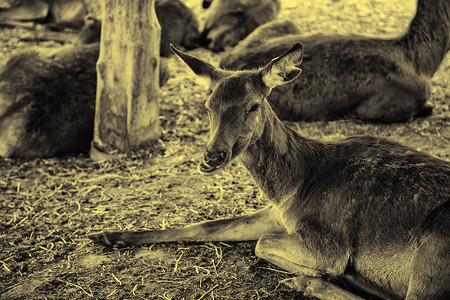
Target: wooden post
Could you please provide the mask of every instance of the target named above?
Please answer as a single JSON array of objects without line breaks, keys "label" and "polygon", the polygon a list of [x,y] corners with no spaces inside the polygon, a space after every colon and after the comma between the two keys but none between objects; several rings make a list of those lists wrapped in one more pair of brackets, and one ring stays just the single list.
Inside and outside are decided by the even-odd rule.
[{"label": "wooden post", "polygon": [[97,65],[97,87],[94,135],[91,151],[91,157],[96,160],[104,158],[98,153],[106,153],[116,150],[125,152],[156,139],[159,134],[158,120],[159,112],[158,98],[159,90],[159,54],[161,29],[155,11],[155,0],[104,0],[100,53]]}]

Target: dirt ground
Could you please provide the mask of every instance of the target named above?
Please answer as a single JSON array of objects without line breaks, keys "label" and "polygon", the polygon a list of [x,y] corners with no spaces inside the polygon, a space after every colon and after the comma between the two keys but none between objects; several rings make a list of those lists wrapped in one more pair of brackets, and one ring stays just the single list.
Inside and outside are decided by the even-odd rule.
[{"label": "dirt ground", "polygon": [[[197,173],[197,166],[208,138],[208,126],[203,104],[207,96],[207,88],[196,83],[192,73],[178,60],[172,57],[169,61],[172,76],[160,92],[161,114],[161,137],[154,149],[145,149],[118,161],[99,164],[90,160],[87,154],[50,159],[0,159],[0,299],[300,299],[304,297],[279,283],[291,275],[254,256],[255,242],[235,243],[167,243],[120,249],[107,249],[93,244],[85,235],[104,230],[136,230],[170,228],[178,228],[197,221],[235,216],[254,211],[264,206],[267,200],[261,196],[246,170],[236,163],[217,174],[207,176]],[[375,36],[390,36],[403,33],[415,11],[415,0],[392,1],[388,0],[316,0],[294,1],[282,0],[283,9],[280,16],[294,20],[305,33],[347,34],[351,33]],[[325,140],[330,140],[357,134],[366,134],[389,138],[446,160],[450,160],[449,80],[450,60],[448,55],[432,80],[432,104],[436,107],[431,117],[390,125],[368,124],[353,120],[344,120],[329,122],[289,123],[304,136]],[[30,47],[56,47],[56,42],[27,42],[20,39],[28,33],[21,29],[0,29],[0,57],[1,63],[19,50]],[[192,0],[187,4],[193,8],[200,20],[205,19],[200,0]],[[220,55],[195,49],[192,53],[217,63]]]}]

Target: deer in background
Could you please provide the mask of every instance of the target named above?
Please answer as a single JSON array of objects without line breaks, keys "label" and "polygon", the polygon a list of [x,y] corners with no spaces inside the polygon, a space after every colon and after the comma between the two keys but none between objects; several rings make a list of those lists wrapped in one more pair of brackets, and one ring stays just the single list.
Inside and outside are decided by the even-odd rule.
[{"label": "deer in background", "polygon": [[75,29],[80,28],[83,24],[83,17],[91,3],[87,3],[95,0],[21,0],[19,1],[3,1],[2,6],[0,9],[0,24],[5,25],[21,25],[30,26],[30,24],[25,21],[31,22],[46,23],[48,27],[54,29],[71,28]]},{"label": "deer in background", "polygon": [[243,41],[226,55],[221,62],[221,67],[236,70],[257,68],[264,65],[272,58],[282,53],[298,40],[302,40],[306,53],[303,65],[304,75],[292,84],[279,87],[274,89],[269,99],[282,119],[311,121],[318,120],[330,120],[347,117],[352,117],[366,121],[383,122],[395,122],[404,121],[414,116],[426,116],[432,113],[432,107],[426,102],[430,97],[430,79],[436,71],[450,48],[450,0],[418,0],[417,10],[408,30],[403,36],[393,39],[378,39],[359,36],[336,36],[288,34],[283,36],[264,36],[265,28],[257,29],[254,35]]},{"label": "deer in background", "polygon": [[[93,130],[97,80],[96,65],[99,54],[100,46],[98,42],[100,38],[101,22],[88,16],[85,20],[86,26],[78,37],[78,45],[67,48],[52,50],[47,53],[35,50],[25,51],[14,56],[4,65],[0,67],[0,157],[18,157],[27,158],[60,156],[71,153],[79,153],[88,150],[93,137]],[[182,45],[188,48],[198,35],[198,24],[192,11],[178,0],[157,0],[155,6],[162,28],[161,54],[168,56],[170,42]],[[159,82],[161,87],[169,79],[169,73],[166,60],[161,58]]]},{"label": "deer in background", "polygon": [[226,47],[230,47],[234,46],[260,25],[275,19],[280,9],[280,4],[278,0],[219,0],[211,1],[205,0],[202,4],[204,8],[208,8],[208,14],[202,31],[198,41],[200,45],[213,51],[223,51]]},{"label": "deer in background", "polygon": [[[228,64],[227,59],[233,59],[233,53],[239,52],[243,49],[252,49],[264,47],[267,40],[278,37],[288,35],[293,35],[300,34],[300,29],[293,21],[285,19],[280,20],[274,20],[259,26],[253,31],[235,47],[228,52],[225,52],[220,64]],[[252,63],[236,60],[231,66],[234,70],[245,69],[246,64]]]},{"label": "deer in background", "polygon": [[325,143],[300,136],[278,119],[267,99],[272,89],[295,80],[299,75],[303,52],[301,44],[297,44],[259,70],[229,71],[216,68],[208,63],[174,48],[179,57],[198,75],[210,80],[214,90],[205,103],[210,122],[210,136],[203,159],[198,166],[201,173],[211,173],[223,169],[235,159],[240,159],[270,203],[266,208],[251,214],[229,219],[200,222],[180,229],[122,232],[105,232],[89,235],[93,241],[108,246],[122,246],[175,241],[238,241],[257,240],[256,255],[296,275],[284,283],[313,296],[324,299],[361,299],[326,279],[339,279],[366,291],[380,296],[411,299],[450,299],[450,164],[446,162],[388,140],[366,136],[351,137],[335,142]]},{"label": "deer in background", "polygon": [[[94,120],[97,80],[96,66],[100,49],[99,43],[68,47],[51,51],[46,53],[36,50],[30,50],[22,52],[12,57],[0,70],[0,157],[20,157],[24,158],[49,157],[72,153],[79,153],[88,150],[93,137]],[[167,63],[161,58],[159,79],[161,87],[169,78]]]},{"label": "deer in background", "polygon": [[[182,2],[179,0],[156,0],[155,5],[155,9],[161,29],[160,55],[166,57],[172,54],[169,47],[171,43],[177,46],[183,47],[186,49],[193,49],[197,47],[196,45],[199,35],[199,27],[197,19],[193,11]],[[100,41],[101,29],[101,21],[88,15],[85,18],[85,24],[75,40],[75,44],[86,44]]]}]

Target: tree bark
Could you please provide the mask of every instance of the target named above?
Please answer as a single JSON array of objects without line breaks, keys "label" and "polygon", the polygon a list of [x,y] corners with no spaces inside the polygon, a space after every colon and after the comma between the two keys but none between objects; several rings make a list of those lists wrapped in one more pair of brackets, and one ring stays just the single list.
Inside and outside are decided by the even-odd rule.
[{"label": "tree bark", "polygon": [[[155,0],[104,0],[102,29],[99,59],[97,63],[97,89],[93,149],[90,154],[98,151],[107,153],[117,149],[121,152],[128,152],[134,148],[148,143],[158,137],[159,133],[158,121],[159,109],[158,99],[159,91],[159,53],[161,29],[154,8]],[[96,154],[94,159],[98,159]]]}]

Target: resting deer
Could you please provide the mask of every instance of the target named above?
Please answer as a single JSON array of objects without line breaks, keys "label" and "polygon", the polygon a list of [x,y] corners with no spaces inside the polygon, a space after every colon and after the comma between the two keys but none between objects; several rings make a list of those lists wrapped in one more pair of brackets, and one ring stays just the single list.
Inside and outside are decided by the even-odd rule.
[{"label": "resting deer", "polygon": [[[303,65],[304,75],[292,84],[273,89],[269,99],[282,119],[295,120],[331,120],[346,117],[352,117],[366,121],[383,122],[395,122],[404,121],[415,115],[426,116],[432,112],[432,107],[425,102],[430,98],[430,80],[450,48],[450,0],[418,0],[417,12],[406,34],[396,39],[377,39],[360,36],[333,36],[315,35],[306,37],[299,34],[292,34],[268,38],[264,34],[264,28],[256,29],[255,34],[244,40],[226,55],[221,62],[221,67],[236,70],[257,68],[266,64],[272,58],[288,50],[295,41],[302,40],[306,53]],[[259,45],[254,47],[259,40]]]},{"label": "resting deer", "polygon": [[[198,21],[193,11],[182,2],[179,0],[156,0],[155,5],[156,14],[161,27],[160,55],[166,57],[172,54],[169,47],[171,43],[177,46],[181,46],[187,49],[193,49],[197,47],[196,43],[199,36]],[[101,21],[89,15],[85,17],[85,23],[74,42],[77,44],[86,44],[100,41],[101,31]]]},{"label": "resting deer", "polygon": [[280,4],[278,0],[217,0],[213,1],[203,1],[203,8],[209,7],[204,26],[199,38],[199,44],[213,51],[223,51],[226,47],[230,47],[234,46],[260,25],[275,19],[280,9]]},{"label": "resting deer", "polygon": [[47,1],[37,0],[22,0],[18,1],[13,1],[9,4],[2,1],[3,6],[0,10],[0,23],[7,25],[19,24],[22,21],[31,21],[44,22],[55,28],[67,27],[76,29],[81,27],[83,23],[83,15],[86,10],[86,5],[83,0],[51,0]]},{"label": "resting deer", "polygon": [[[93,137],[95,103],[96,99],[97,76],[96,67],[100,49],[99,43],[70,47],[54,50],[50,53],[34,50],[24,51],[12,57],[4,66],[0,67],[0,157],[20,157],[25,158],[48,157],[81,152],[88,150]],[[159,82],[161,86],[169,79],[167,63],[161,58]]]},{"label": "resting deer", "polygon": [[287,284],[319,298],[326,298],[335,291],[340,295],[330,299],[359,299],[343,289],[339,289],[324,278],[342,278],[362,288],[373,289],[378,293],[408,299],[450,299],[450,164],[391,141],[368,136],[352,137],[334,143],[324,143],[302,137],[281,122],[266,99],[274,87],[293,81],[302,72],[299,68],[303,53],[301,44],[297,45],[261,69],[245,71],[226,71],[178,50],[173,49],[196,74],[210,79],[214,88],[205,105],[210,119],[210,137],[203,159],[198,166],[201,173],[211,173],[222,169],[238,157],[270,202],[269,206],[252,214],[228,219],[202,222],[180,229],[127,232],[106,232],[90,235],[91,240],[109,246],[122,246],[175,241],[238,241],[257,240],[256,255],[296,275]]}]

